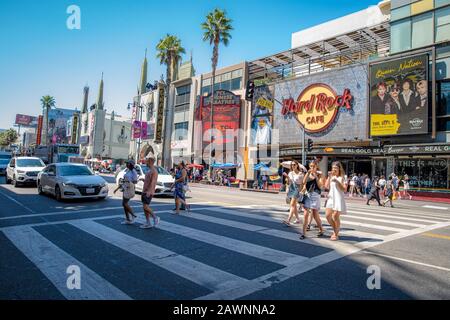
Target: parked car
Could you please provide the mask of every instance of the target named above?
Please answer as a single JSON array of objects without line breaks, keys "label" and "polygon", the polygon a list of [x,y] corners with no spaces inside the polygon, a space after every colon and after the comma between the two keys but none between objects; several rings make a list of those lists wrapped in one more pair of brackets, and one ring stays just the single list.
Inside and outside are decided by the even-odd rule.
[{"label": "parked car", "polygon": [[[158,179],[155,190],[155,195],[173,195],[171,188],[175,180],[173,176],[167,171],[163,168],[159,166],[155,166],[158,172]],[[142,192],[145,176],[149,169],[146,165],[136,165],[135,168],[137,172],[139,180],[135,187],[136,192]],[[123,169],[125,170],[120,171],[116,178],[116,184],[119,185],[122,183],[124,176],[128,169]]]},{"label": "parked car", "polygon": [[6,172],[6,183],[12,183],[16,187],[25,184],[36,183],[38,174],[41,171],[45,168],[45,164],[40,158],[32,157],[13,157],[10,161],[7,167]]},{"label": "parked car", "polygon": [[107,182],[102,177],[97,175],[87,166],[83,164],[65,163],[49,164],[43,171],[39,173],[37,180],[38,193],[42,195],[45,193],[54,195],[57,201],[60,201],[64,199],[85,199],[89,198],[106,199],[108,195],[109,190]]}]

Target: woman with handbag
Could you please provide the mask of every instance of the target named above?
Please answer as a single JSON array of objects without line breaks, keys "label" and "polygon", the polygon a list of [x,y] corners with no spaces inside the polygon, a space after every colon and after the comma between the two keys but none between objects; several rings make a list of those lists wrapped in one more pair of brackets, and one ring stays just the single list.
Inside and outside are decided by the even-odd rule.
[{"label": "woman with handbag", "polygon": [[134,168],[134,161],[130,160],[127,164],[126,172],[124,176],[123,181],[114,192],[115,194],[120,188],[123,193],[122,201],[122,205],[124,209],[125,219],[122,223],[129,225],[133,224],[136,217],[129,203],[130,199],[134,198],[135,194],[135,185],[138,181],[138,176],[136,171]]},{"label": "woman with handbag", "polygon": [[337,241],[339,238],[340,224],[340,215],[345,214],[347,210],[346,208],[345,197],[344,193],[347,187],[347,183],[344,177],[344,170],[342,164],[339,162],[334,162],[332,165],[332,170],[329,174],[327,180],[325,184],[325,188],[329,190],[328,196],[326,204],[326,218],[329,223],[333,229],[333,233],[330,239],[333,241]]},{"label": "woman with handbag", "polygon": [[300,168],[300,166],[298,162],[294,160],[291,164],[291,170],[289,174],[283,173],[283,174],[288,180],[288,187],[287,198],[290,202],[290,207],[288,219],[283,221],[286,226],[290,226],[292,218],[295,216],[296,219],[294,223],[296,224],[300,223],[298,212],[298,203],[302,201],[303,196],[300,192],[303,187],[303,180],[304,176],[303,172]]},{"label": "woman with handbag", "polygon": [[178,165],[178,169],[175,175],[175,182],[173,187],[171,188],[174,188],[174,195],[176,208],[175,209],[175,213],[178,214],[180,213],[180,205],[183,203],[189,213],[190,211],[190,205],[187,204],[185,197],[185,192],[189,190],[186,182],[187,174],[184,162],[180,162]]},{"label": "woman with handbag", "polygon": [[316,236],[320,237],[324,235],[324,232],[319,213],[321,207],[320,200],[321,194],[321,190],[323,186],[322,175],[320,171],[318,171],[318,166],[315,161],[311,161],[309,165],[309,169],[304,178],[303,183],[305,193],[304,208],[304,214],[303,233],[299,236],[301,241],[306,238],[306,233],[308,229],[310,215],[310,209],[313,218],[316,222],[319,232]]},{"label": "woman with handbag", "polygon": [[386,184],[385,190],[386,198],[383,203],[383,206],[385,206],[387,202],[390,202],[390,204],[393,209],[394,205],[393,207],[394,190],[395,191],[392,179],[392,176],[391,176]]}]

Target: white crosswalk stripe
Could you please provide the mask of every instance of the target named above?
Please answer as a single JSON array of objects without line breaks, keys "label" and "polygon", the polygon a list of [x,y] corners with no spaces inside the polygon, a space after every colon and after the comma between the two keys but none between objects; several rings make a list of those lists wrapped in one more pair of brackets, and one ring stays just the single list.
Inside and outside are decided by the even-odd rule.
[{"label": "white crosswalk stripe", "polygon": [[[194,207],[193,212],[166,220],[169,210],[159,211],[162,219],[157,228],[169,233],[241,254],[279,265],[279,269],[256,279],[249,280],[186,256],[181,253],[151,243],[152,232],[147,232],[149,241],[136,238],[124,229],[117,230],[113,227],[102,224],[102,220],[119,220],[119,216],[112,215],[103,217],[83,218],[47,223],[48,225],[67,223],[109,244],[127,252],[178,276],[210,290],[211,294],[198,298],[203,299],[238,299],[246,295],[343,257],[377,245],[444,226],[450,225],[450,216],[421,214],[417,211],[369,207],[351,203],[347,214],[341,216],[341,241],[330,241],[328,237],[318,238],[315,231],[309,232],[305,240],[299,240],[302,224],[294,225],[290,228],[284,227],[281,222],[288,214],[283,207],[272,206]],[[116,287],[88,267],[47,239],[32,227],[46,223],[5,228],[1,229],[6,236],[29,260],[33,262],[67,299],[130,299],[125,289]],[[73,264],[81,267],[83,274],[83,290],[68,290],[66,286],[67,275],[64,269]],[[299,252],[315,247],[321,247],[332,251],[309,258],[311,254],[294,254],[282,246],[286,244],[292,245],[296,242],[305,246],[303,250],[299,245]],[[234,233],[256,232],[260,237],[272,241],[270,247],[234,238]],[[225,227],[220,235],[210,231],[210,224]],[[328,235],[331,229],[322,213],[321,218]],[[186,225],[186,219],[193,219],[195,224]],[[138,217],[137,222],[145,222],[144,217]]]},{"label": "white crosswalk stripe", "polygon": [[218,290],[223,290],[230,287],[233,287],[240,283],[245,283],[245,279],[217,269],[183,256],[144,241],[132,237],[108,227],[104,226],[93,221],[76,221],[69,223],[74,226],[90,234],[131,253],[163,268],[213,291]]},{"label": "white crosswalk stripe", "polygon": [[[96,273],[52,243],[32,228],[27,226],[23,227],[11,227],[2,231],[16,247],[31,261],[38,267],[41,271],[67,299],[86,300],[129,300],[130,297],[101,277]],[[70,290],[67,285],[68,274],[66,273],[67,269],[71,264],[79,267],[82,278],[80,290]]]}]

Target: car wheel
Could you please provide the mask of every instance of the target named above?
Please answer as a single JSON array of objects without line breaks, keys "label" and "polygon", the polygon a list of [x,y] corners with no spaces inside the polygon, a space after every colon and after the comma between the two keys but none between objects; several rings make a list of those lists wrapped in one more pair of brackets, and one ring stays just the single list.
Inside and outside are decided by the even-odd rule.
[{"label": "car wheel", "polygon": [[55,199],[59,202],[63,201],[62,200],[61,191],[59,186],[57,185],[55,188]]},{"label": "car wheel", "polygon": [[44,193],[42,189],[42,187],[39,181],[38,181],[37,185],[38,193],[39,195],[43,195]]}]

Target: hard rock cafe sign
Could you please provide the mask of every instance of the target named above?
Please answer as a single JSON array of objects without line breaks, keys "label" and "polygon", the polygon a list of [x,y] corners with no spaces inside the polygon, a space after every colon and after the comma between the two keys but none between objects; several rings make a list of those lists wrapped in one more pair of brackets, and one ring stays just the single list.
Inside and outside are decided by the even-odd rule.
[{"label": "hard rock cafe sign", "polygon": [[314,84],[303,90],[295,102],[293,98],[283,100],[282,115],[294,114],[297,120],[305,127],[305,131],[311,133],[316,133],[321,132],[328,128],[335,120],[340,108],[344,107],[349,110],[352,109],[353,96],[351,94],[349,89],[345,89],[342,95],[338,95],[332,88],[325,84],[320,83],[318,84]]}]

